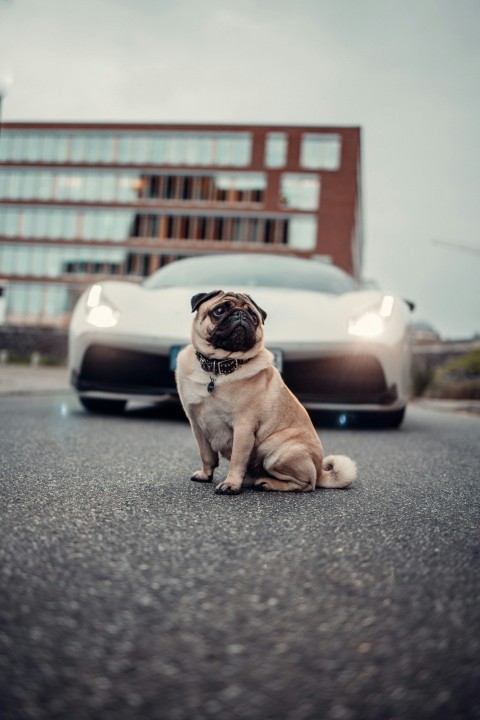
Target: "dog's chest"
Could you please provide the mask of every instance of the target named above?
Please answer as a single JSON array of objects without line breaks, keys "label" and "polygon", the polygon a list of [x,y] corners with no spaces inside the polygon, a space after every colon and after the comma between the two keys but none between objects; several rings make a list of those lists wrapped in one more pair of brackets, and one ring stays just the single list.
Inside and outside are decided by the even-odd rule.
[{"label": "dog's chest", "polygon": [[234,419],[232,414],[219,402],[213,397],[209,397],[205,401],[195,408],[195,413],[197,422],[203,433],[208,439],[213,449],[228,457],[230,456],[233,440],[233,435]]},{"label": "dog's chest", "polygon": [[228,376],[213,376],[195,367],[195,372],[191,376],[181,380],[182,402],[188,406],[194,406],[208,402],[211,404],[212,393],[216,390],[215,399],[219,391],[228,379]]}]

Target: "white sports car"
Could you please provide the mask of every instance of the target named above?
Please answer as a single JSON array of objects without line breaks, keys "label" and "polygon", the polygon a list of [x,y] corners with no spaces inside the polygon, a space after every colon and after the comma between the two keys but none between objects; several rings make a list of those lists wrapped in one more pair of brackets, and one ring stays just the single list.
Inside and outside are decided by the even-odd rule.
[{"label": "white sports car", "polygon": [[336,412],[339,424],[344,425],[360,414],[378,418],[384,426],[395,427],[402,422],[408,397],[410,366],[410,305],[401,298],[375,290],[360,290],[352,278],[336,267],[316,261],[262,254],[221,254],[179,260],[157,271],[142,284],[123,281],[103,281],[90,287],[78,301],[71,320],[69,340],[69,362],[71,381],[84,408],[96,412],[122,411],[129,400],[156,401],[176,393],[174,370],[179,349],[190,341],[191,322],[190,299],[196,293],[215,289],[247,291],[266,313],[265,339],[287,384],[303,403],[314,408]]}]

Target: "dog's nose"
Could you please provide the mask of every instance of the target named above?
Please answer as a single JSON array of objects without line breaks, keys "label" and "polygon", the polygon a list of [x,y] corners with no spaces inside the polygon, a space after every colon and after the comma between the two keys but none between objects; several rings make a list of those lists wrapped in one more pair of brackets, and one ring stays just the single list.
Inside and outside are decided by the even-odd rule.
[{"label": "dog's nose", "polygon": [[248,325],[249,324],[249,320],[248,315],[241,309],[237,309],[239,310],[236,310],[232,313],[233,321],[240,324],[244,325]]}]

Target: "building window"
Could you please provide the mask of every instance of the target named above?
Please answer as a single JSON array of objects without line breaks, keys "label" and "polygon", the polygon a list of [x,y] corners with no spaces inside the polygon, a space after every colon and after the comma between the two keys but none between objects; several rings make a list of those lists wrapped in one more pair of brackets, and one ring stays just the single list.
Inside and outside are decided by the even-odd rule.
[{"label": "building window", "polygon": [[140,238],[149,243],[154,239],[160,242],[169,241],[189,242],[202,241],[220,241],[226,243],[245,243],[283,245],[288,242],[287,230],[289,218],[254,216],[233,217],[229,215],[193,215],[171,214],[153,215],[146,213],[138,213],[132,216],[128,237]]},{"label": "building window", "polygon": [[302,134],[300,161],[301,168],[310,169],[336,170],[340,167],[341,151],[341,139],[340,135],[334,134]]},{"label": "building window", "polygon": [[287,157],[288,141],[288,137],[286,133],[276,133],[268,133],[266,138],[265,153],[265,166],[271,168],[279,168],[285,166]]},{"label": "building window", "polygon": [[72,246],[64,247],[44,245],[27,246],[18,244],[12,245],[0,245],[0,261],[4,274],[20,276],[44,277],[59,278],[65,275],[90,273],[91,274],[109,274],[113,268],[125,273],[125,260],[128,253],[128,249],[120,249],[100,248],[84,246]]},{"label": "building window", "polygon": [[216,134],[200,133],[173,133],[165,135],[165,157],[159,161],[171,165],[200,166],[216,165],[223,166],[234,166],[241,167],[250,164],[251,158],[251,135],[247,133],[220,133]]},{"label": "building window", "polygon": [[[316,236],[316,221],[313,215],[298,215],[284,217],[248,214],[235,216],[230,213],[219,212],[212,214],[169,212],[148,213],[131,210],[98,210],[30,208],[9,208],[0,214],[0,234],[6,239],[57,240],[117,243],[127,241],[131,238],[139,238],[148,246],[153,242],[161,243],[165,241],[192,242],[197,240],[250,243],[270,245],[287,245],[300,250],[309,250],[315,248]],[[85,252],[92,251],[87,245]]]},{"label": "building window", "polygon": [[81,163],[86,153],[86,139],[84,134],[77,134],[72,137],[71,143],[70,160],[75,163]]},{"label": "building window", "polygon": [[8,161],[12,158],[13,154],[14,140],[14,133],[5,131],[2,129],[0,133],[0,161]]},{"label": "building window", "polygon": [[53,198],[54,189],[54,176],[46,171],[39,174],[38,193],[38,199],[45,200]]},{"label": "building window", "polygon": [[284,173],[281,178],[280,191],[280,203],[286,207],[304,210],[316,210],[319,205],[320,179],[318,175],[308,174],[296,174]]},{"label": "building window", "polygon": [[288,230],[288,245],[297,250],[311,250],[315,248],[316,244],[316,235],[317,225],[316,218],[312,216],[299,215],[290,218]]},{"label": "building window", "polygon": [[176,166],[205,166],[218,165],[224,167],[244,167],[250,165],[252,140],[250,132],[197,132],[176,131],[157,133],[128,133],[88,132],[71,134],[55,132],[16,132],[3,131],[0,136],[0,161],[38,161],[46,163],[70,163],[101,164],[112,163],[138,165],[153,164],[164,164]]},{"label": "building window", "polygon": [[260,173],[256,174],[247,174],[217,174],[212,177],[214,187],[213,200],[219,202],[227,202],[232,204],[241,203],[255,203],[262,202],[266,184],[266,180],[264,175]]},{"label": "building window", "polygon": [[[203,175],[187,175],[183,173],[169,174],[157,174],[134,172],[130,173],[84,170],[0,170],[0,199],[23,200],[58,200],[64,202],[99,202],[132,203],[139,199],[150,200],[172,200],[176,202],[217,202],[250,204],[263,202],[266,180],[264,173],[234,172],[214,172]],[[202,194],[202,182],[204,189]]]}]

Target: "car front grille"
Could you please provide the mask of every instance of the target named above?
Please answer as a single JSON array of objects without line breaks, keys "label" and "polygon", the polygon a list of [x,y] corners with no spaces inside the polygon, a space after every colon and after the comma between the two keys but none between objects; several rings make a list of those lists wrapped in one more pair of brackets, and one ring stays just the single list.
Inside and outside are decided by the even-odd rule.
[{"label": "car front grille", "polygon": [[146,352],[96,345],[91,345],[85,354],[79,376],[75,379],[75,386],[80,391],[94,390],[108,392],[154,395],[176,392],[175,378],[174,373],[170,369],[168,357]]},{"label": "car front grille", "polygon": [[380,364],[376,358],[366,355],[349,355],[284,362],[283,376],[286,383],[291,390],[300,400],[323,403],[340,404],[365,404],[370,403],[386,405],[391,404],[397,397],[397,391],[396,387],[387,388],[383,371]]},{"label": "car front grille", "polygon": [[[350,355],[284,362],[283,377],[290,390],[302,401],[335,404],[372,404],[389,405],[397,399],[397,390],[395,386],[388,388],[380,363],[373,357],[366,355]],[[170,368],[169,357],[146,352],[96,345],[92,345],[85,354],[80,373],[73,381],[78,391],[93,391],[145,395],[159,395],[176,393],[175,375]]]}]

